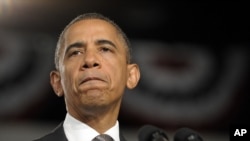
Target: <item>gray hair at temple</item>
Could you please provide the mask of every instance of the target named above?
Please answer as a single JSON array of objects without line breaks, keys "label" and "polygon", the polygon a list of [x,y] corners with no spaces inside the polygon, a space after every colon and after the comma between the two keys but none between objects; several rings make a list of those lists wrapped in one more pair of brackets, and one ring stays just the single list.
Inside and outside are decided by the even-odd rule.
[{"label": "gray hair at temple", "polygon": [[126,57],[128,65],[130,63],[131,63],[130,43],[126,35],[118,25],[113,21],[106,17],[101,14],[97,13],[87,13],[78,16],[69,23],[64,29],[60,35],[57,44],[55,52],[55,59],[54,57],[55,65],[56,69],[59,70],[60,60],[60,56],[62,52],[64,45],[65,42],[64,35],[68,28],[73,24],[79,21],[83,20],[94,19],[98,19],[103,20],[109,23],[114,26],[118,33],[119,36],[120,34],[121,39],[123,42],[126,49]]}]

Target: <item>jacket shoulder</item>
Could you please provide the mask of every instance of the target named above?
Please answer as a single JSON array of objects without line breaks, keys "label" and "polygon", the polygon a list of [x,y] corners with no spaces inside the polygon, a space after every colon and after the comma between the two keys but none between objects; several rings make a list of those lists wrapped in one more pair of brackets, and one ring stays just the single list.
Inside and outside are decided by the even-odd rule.
[{"label": "jacket shoulder", "polygon": [[34,141],[56,141],[54,140],[61,141],[67,141],[66,135],[65,135],[63,127],[63,124],[62,123],[60,124],[53,130],[49,133],[37,139],[33,140]]}]

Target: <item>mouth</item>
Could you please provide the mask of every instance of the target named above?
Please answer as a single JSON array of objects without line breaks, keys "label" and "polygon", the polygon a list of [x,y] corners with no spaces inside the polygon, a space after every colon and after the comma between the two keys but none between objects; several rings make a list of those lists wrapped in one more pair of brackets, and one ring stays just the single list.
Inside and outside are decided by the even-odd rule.
[{"label": "mouth", "polygon": [[84,78],[81,82],[80,84],[81,84],[91,81],[105,81],[103,79],[96,77],[86,77],[88,78]]}]

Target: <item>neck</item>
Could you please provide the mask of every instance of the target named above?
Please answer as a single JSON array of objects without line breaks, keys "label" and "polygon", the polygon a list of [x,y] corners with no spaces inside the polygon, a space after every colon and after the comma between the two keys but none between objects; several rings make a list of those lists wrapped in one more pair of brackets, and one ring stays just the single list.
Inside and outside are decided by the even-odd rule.
[{"label": "neck", "polygon": [[69,114],[75,118],[91,127],[96,130],[100,134],[105,132],[116,124],[118,116],[119,110],[119,106],[115,106],[117,107],[113,109],[110,108],[106,109],[102,108],[101,110],[94,109],[88,110],[82,110],[79,112],[78,112],[74,110],[68,110]]}]

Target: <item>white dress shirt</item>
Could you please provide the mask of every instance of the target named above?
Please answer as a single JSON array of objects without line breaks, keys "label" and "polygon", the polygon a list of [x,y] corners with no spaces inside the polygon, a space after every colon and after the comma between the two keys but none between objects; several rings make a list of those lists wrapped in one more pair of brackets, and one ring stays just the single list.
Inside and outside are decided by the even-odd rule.
[{"label": "white dress shirt", "polygon": [[[64,131],[68,140],[69,141],[90,141],[99,134],[98,132],[86,124],[78,120],[73,117],[68,113],[67,112],[63,125]],[[120,141],[119,130],[119,123],[120,122],[116,121],[116,124],[111,128],[107,131],[104,133],[110,135],[114,140],[115,141]]]}]

